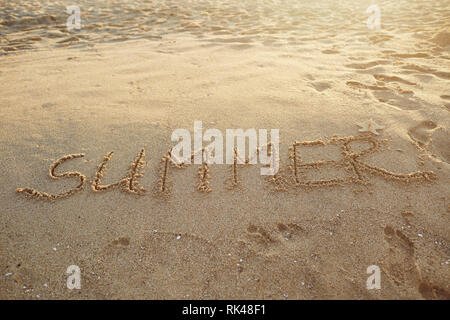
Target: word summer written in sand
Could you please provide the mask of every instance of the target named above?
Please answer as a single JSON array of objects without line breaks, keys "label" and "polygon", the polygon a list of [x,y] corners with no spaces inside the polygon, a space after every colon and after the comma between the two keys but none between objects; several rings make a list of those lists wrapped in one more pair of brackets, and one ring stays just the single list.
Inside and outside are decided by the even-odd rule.
[{"label": "word summer written in sand", "polygon": [[[415,181],[431,181],[437,179],[434,171],[419,171],[407,173],[397,173],[369,164],[365,160],[375,153],[381,151],[381,145],[387,143],[387,139],[381,140],[375,138],[378,134],[372,130],[361,130],[359,135],[342,137],[334,135],[330,140],[294,141],[289,148],[287,168],[278,171],[279,151],[279,141],[278,130],[271,130],[271,141],[267,143],[267,135],[260,135],[260,145],[256,147],[256,130],[250,129],[244,132],[242,129],[232,130],[227,129],[227,145],[226,163],[230,169],[230,175],[224,182],[226,188],[231,189],[242,186],[243,182],[240,177],[238,169],[244,166],[257,163],[257,157],[263,167],[270,167],[271,174],[265,173],[265,179],[273,191],[285,191],[298,188],[329,187],[348,184],[368,184],[370,175],[377,175],[387,180],[409,183]],[[198,191],[208,193],[212,191],[210,185],[212,164],[223,164],[223,137],[219,130],[206,131],[206,140],[211,142],[211,137],[215,137],[215,141],[206,147],[202,147],[201,122],[196,120],[194,127],[194,146],[201,146],[198,150],[186,156],[186,150],[191,148],[191,139],[188,130],[176,129],[172,135],[172,141],[180,141],[177,146],[169,149],[161,159],[159,174],[156,184],[153,189],[153,195],[168,197],[171,192],[170,169],[184,169],[193,163],[199,166],[196,186]],[[123,192],[138,195],[146,194],[146,189],[141,185],[139,180],[144,173],[146,150],[142,148],[131,163],[125,176],[117,182],[104,185],[102,182],[107,166],[113,155],[113,151],[106,154],[98,167],[91,183],[91,190],[97,193],[117,188]],[[31,188],[19,188],[15,190],[29,198],[52,200],[69,197],[82,190],[87,182],[87,176],[77,171],[58,173],[57,168],[63,163],[70,160],[84,157],[84,154],[77,153],[63,156],[52,164],[49,169],[50,178],[55,179],[71,178],[79,180],[78,185],[71,189],[57,194],[51,194]],[[339,159],[304,162],[301,156],[302,148],[337,146],[342,151]],[[307,178],[307,171],[333,167],[345,170],[345,176],[331,179],[320,179],[312,180]],[[362,143],[367,147],[354,151],[352,145],[356,143]],[[249,151],[245,157],[246,137],[249,142]],[[238,142],[237,147],[233,144],[236,137]],[[183,155],[179,155],[182,150]]]}]

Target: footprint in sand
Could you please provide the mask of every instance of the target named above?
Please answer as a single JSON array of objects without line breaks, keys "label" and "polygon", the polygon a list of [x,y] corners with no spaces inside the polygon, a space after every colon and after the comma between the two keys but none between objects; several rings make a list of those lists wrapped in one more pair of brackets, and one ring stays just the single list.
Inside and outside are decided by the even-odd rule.
[{"label": "footprint in sand", "polygon": [[414,97],[414,92],[410,90],[401,89],[398,85],[395,89],[388,88],[387,90],[379,91],[374,91],[373,94],[374,96],[379,102],[386,103],[399,110],[416,110],[420,108],[421,104],[420,100]]},{"label": "footprint in sand", "polygon": [[397,85],[396,87],[392,88],[392,86],[388,87],[385,82],[401,82],[409,85],[413,85],[415,84],[399,77],[380,75],[375,74],[374,77],[377,81],[377,83],[373,85],[364,84],[357,81],[347,81],[345,85],[357,90],[370,90],[375,98],[380,102],[389,104],[394,108],[400,110],[414,110],[420,108],[420,103],[414,99],[414,92],[410,90],[404,89]]},{"label": "footprint in sand", "polygon": [[330,89],[332,87],[331,82],[327,81],[318,81],[314,82],[311,82],[310,84],[316,91],[321,92],[325,90]]},{"label": "footprint in sand", "polygon": [[111,246],[120,247],[125,247],[129,246],[130,242],[130,239],[127,237],[121,237],[117,239],[112,241],[110,244]]},{"label": "footprint in sand", "polygon": [[431,284],[425,281],[422,281],[419,285],[419,291],[423,298],[426,299],[430,300],[434,299],[441,300],[450,300],[450,293],[445,289],[439,286]]},{"label": "footprint in sand", "polygon": [[428,120],[423,122],[407,131],[411,139],[421,146],[423,148],[425,148],[429,143],[431,139],[431,135],[433,130],[436,129],[437,125],[432,121]]},{"label": "footprint in sand", "polygon": [[260,226],[256,226],[252,224],[248,226],[246,235],[248,239],[247,244],[249,245],[250,249],[261,254],[269,256],[274,255],[278,255],[281,249],[285,254],[285,250],[292,247],[295,251],[297,247],[296,244],[300,238],[301,235],[307,231],[301,226],[295,223],[290,223],[286,224],[282,223],[277,223],[277,225],[267,228]]},{"label": "footprint in sand", "polygon": [[450,299],[450,293],[445,289],[439,286],[430,283],[424,279],[420,269],[416,263],[414,243],[400,230],[394,230],[394,228],[388,225],[384,229],[385,240],[389,245],[389,251],[381,266],[386,275],[398,285],[407,288],[416,288],[422,297],[426,299]]},{"label": "footprint in sand", "polygon": [[264,228],[256,226],[252,224],[250,224],[247,229],[247,232],[250,237],[259,242],[265,244],[272,243],[276,241],[270,236],[269,232],[264,229]]},{"label": "footprint in sand", "polygon": [[419,283],[419,271],[416,265],[414,256],[415,250],[414,245],[400,230],[395,230],[390,226],[386,226],[384,229],[385,239],[389,245],[389,250],[387,256],[383,262],[382,267],[388,277],[398,285],[406,285],[409,287],[414,287],[415,283]]},{"label": "footprint in sand", "polygon": [[450,150],[448,147],[448,143],[450,136],[447,129],[437,125],[436,123],[430,120],[427,120],[422,122],[408,130],[408,134],[414,143],[420,150],[428,152],[434,157],[446,162],[450,162]]},{"label": "footprint in sand", "polygon": [[432,133],[430,145],[430,151],[433,156],[445,162],[450,163],[450,147],[449,149],[450,134],[446,128],[441,127],[437,127]]}]

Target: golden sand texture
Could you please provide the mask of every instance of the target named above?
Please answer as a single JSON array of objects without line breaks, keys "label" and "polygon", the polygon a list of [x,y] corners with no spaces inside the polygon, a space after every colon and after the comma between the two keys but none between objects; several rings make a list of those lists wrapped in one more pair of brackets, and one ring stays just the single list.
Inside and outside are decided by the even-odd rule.
[{"label": "golden sand texture", "polygon": [[[0,299],[140,299],[450,299],[449,253],[450,171],[449,127],[450,83],[448,1],[379,1],[382,28],[373,31],[366,25],[368,1],[180,1],[80,1],[82,30],[69,32],[65,26],[67,1],[0,1],[0,169]],[[261,177],[260,166],[249,163],[259,152],[274,151],[268,145],[245,155],[235,152],[233,165],[183,164],[171,154],[171,133],[178,128],[191,130],[195,120],[202,120],[204,129],[280,129],[280,170],[275,176]],[[381,290],[366,290],[367,266],[378,265],[381,271]],[[81,290],[68,290],[66,270],[72,264],[81,268]],[[383,127],[375,134],[356,125],[369,121]],[[33,201],[26,198],[48,199],[52,201]]]}]

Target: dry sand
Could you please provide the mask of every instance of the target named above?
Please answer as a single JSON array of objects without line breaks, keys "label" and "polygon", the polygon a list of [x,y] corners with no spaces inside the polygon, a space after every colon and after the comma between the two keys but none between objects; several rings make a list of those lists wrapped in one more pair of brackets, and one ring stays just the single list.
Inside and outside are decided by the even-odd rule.
[{"label": "dry sand", "polygon": [[[332,6],[329,1],[231,1],[223,4],[217,1],[78,1],[82,11],[82,30],[70,32],[65,27],[67,1],[0,1],[0,164],[1,174],[0,213],[0,299],[146,298],[151,299],[215,299],[220,298],[263,299],[450,299],[449,201],[450,9],[448,1],[378,1],[381,11],[381,30],[369,30],[366,24],[368,1],[342,1]],[[271,182],[259,175],[259,166],[236,167],[238,186],[226,185],[234,171],[227,165],[209,165],[209,180],[201,185],[197,165],[180,170],[170,165],[166,176],[168,189],[165,197],[156,197],[164,155],[173,144],[169,139],[174,128],[192,129],[194,120],[202,120],[204,128],[280,128],[282,170]],[[80,174],[54,180],[49,177],[49,167],[64,155],[85,154],[62,163],[52,174],[74,171],[85,175],[84,190],[54,201],[32,199],[15,191],[19,188],[32,188],[52,195],[69,191],[80,183]],[[144,172],[134,195],[117,185],[95,192],[90,187],[115,183],[126,175],[134,159],[131,170]],[[66,268],[77,264],[82,271],[81,290],[66,289]],[[366,290],[367,266],[378,265],[381,270],[381,290]],[[385,128],[376,135],[359,132],[357,124],[371,119]],[[371,151],[343,163],[342,152],[361,152],[373,147]],[[113,151],[102,177],[96,174],[99,164]],[[324,144],[305,145],[303,141],[322,140]],[[304,163],[329,161],[313,167]],[[324,183],[304,182],[330,180]]]}]

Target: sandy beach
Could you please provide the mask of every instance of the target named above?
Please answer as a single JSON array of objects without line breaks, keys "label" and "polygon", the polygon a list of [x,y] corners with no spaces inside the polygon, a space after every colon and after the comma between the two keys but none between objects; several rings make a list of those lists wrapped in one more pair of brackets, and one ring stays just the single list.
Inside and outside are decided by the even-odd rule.
[{"label": "sandy beach", "polygon": [[[81,30],[68,30],[66,23],[70,1],[0,1],[0,299],[450,299],[450,142],[450,9],[448,1],[376,1],[381,12],[379,28],[370,28],[367,22],[371,1],[290,1],[286,0],[226,1],[77,1],[81,11]],[[204,129],[280,129],[280,171],[274,176],[261,176],[260,165],[213,164],[206,166],[193,164],[180,169],[165,157],[174,144],[170,136],[178,127],[193,131],[194,121],[202,121]],[[73,264],[81,269],[81,290],[68,290],[66,269]],[[381,270],[381,289],[367,290],[368,267],[374,265]]]}]

